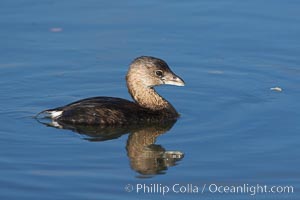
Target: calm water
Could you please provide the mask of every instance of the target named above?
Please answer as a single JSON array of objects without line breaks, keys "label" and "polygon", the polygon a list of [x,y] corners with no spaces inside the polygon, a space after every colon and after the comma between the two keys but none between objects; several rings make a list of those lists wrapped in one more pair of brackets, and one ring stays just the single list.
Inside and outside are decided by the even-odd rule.
[{"label": "calm water", "polygon": [[[164,195],[168,199],[300,199],[299,189],[300,167],[299,153],[300,135],[300,2],[295,0],[279,1],[240,1],[236,0],[220,1],[113,1],[108,2],[92,0],[88,1],[24,0],[15,1],[1,0],[0,6],[0,199],[156,199],[164,197],[162,193],[135,192],[137,184],[155,185],[171,187],[175,184],[199,186],[199,193],[180,193],[170,192]],[[174,71],[186,81],[186,87],[163,86],[156,89],[173,104],[182,116],[172,128],[168,127],[157,133],[150,127],[129,134],[119,135],[114,139],[103,141],[94,141],[86,135],[44,126],[31,117],[42,110],[58,106],[86,97],[97,96],[116,96],[129,99],[124,78],[131,59],[141,55],[151,55],[165,59]],[[249,185],[294,186],[294,193],[261,193],[253,197],[249,193],[229,194],[211,193],[207,186],[201,194],[204,184],[215,184],[227,186]],[[167,151],[183,152],[185,157],[167,159]],[[123,188],[128,184],[132,184],[134,191],[126,192]],[[134,143],[142,145],[136,152],[131,151]],[[150,141],[146,146],[140,141],[142,136]],[[282,92],[272,91],[273,86],[282,88]]]}]

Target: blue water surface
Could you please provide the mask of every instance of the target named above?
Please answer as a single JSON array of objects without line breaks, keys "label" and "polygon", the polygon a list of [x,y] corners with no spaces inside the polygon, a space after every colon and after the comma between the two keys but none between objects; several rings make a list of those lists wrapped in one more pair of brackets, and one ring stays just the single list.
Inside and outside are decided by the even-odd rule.
[{"label": "blue water surface", "polygon": [[[130,0],[119,1],[13,0],[1,0],[0,5],[0,184],[0,199],[57,199],[69,200],[84,199],[193,199],[300,199],[299,191],[300,165],[299,155],[300,135],[300,1],[293,0],[243,1],[233,0],[221,1],[197,0],[187,1],[146,1]],[[130,99],[125,82],[125,76],[130,62],[136,57],[142,55],[152,55],[166,60],[173,71],[185,80],[186,87],[161,86],[156,90],[172,103],[182,116],[170,130],[156,138],[156,144],[169,151],[179,151],[185,153],[183,158],[155,174],[147,175],[141,173],[133,166],[127,149],[128,133],[116,139],[99,142],[88,140],[86,135],[45,126],[32,117],[42,110],[63,105],[79,99],[95,96],[114,96]],[[257,192],[223,193],[209,191],[209,185],[227,186],[255,186],[259,185],[276,186],[293,186],[293,192]],[[176,183],[188,189],[198,187],[200,191],[170,191],[164,195],[153,188],[173,187]],[[148,189],[138,191],[136,187],[144,184]],[[278,86],[282,91],[270,90]]]}]

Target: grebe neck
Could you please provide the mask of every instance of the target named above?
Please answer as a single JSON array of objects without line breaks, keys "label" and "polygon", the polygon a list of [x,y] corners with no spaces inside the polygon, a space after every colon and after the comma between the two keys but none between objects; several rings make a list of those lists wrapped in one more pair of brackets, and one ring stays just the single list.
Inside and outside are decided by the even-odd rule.
[{"label": "grebe neck", "polygon": [[138,104],[142,107],[155,111],[162,110],[164,109],[169,111],[177,115],[178,115],[177,111],[175,109],[170,103],[158,94],[153,87],[149,87],[145,86],[142,82],[138,81],[133,82],[128,79],[127,82],[128,90],[130,94],[137,104]]}]

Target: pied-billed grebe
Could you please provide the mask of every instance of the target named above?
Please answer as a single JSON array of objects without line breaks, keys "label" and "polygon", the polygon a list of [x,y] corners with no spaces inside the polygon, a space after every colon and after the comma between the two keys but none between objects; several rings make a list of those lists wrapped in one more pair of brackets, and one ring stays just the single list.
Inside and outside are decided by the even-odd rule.
[{"label": "pied-billed grebe", "polygon": [[135,102],[132,102],[124,99],[112,97],[97,97],[89,98],[74,102],[65,106],[43,111],[41,113],[45,114],[57,123],[68,124],[102,125],[107,126],[114,126],[135,124],[139,124],[148,122],[152,122],[173,120],[179,117],[179,115],[173,106],[156,92],[153,87],[164,84],[184,86],[184,81],[170,70],[166,62],[158,58],[147,56],[143,56],[137,58],[131,63],[126,77],[128,90]]}]

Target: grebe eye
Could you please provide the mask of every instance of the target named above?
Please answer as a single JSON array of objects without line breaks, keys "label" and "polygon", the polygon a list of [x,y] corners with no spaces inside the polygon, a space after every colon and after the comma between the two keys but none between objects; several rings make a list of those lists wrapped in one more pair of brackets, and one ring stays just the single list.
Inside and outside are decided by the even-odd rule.
[{"label": "grebe eye", "polygon": [[161,70],[157,70],[156,72],[155,70],[155,73],[158,77],[162,77],[163,76],[163,72]]}]

